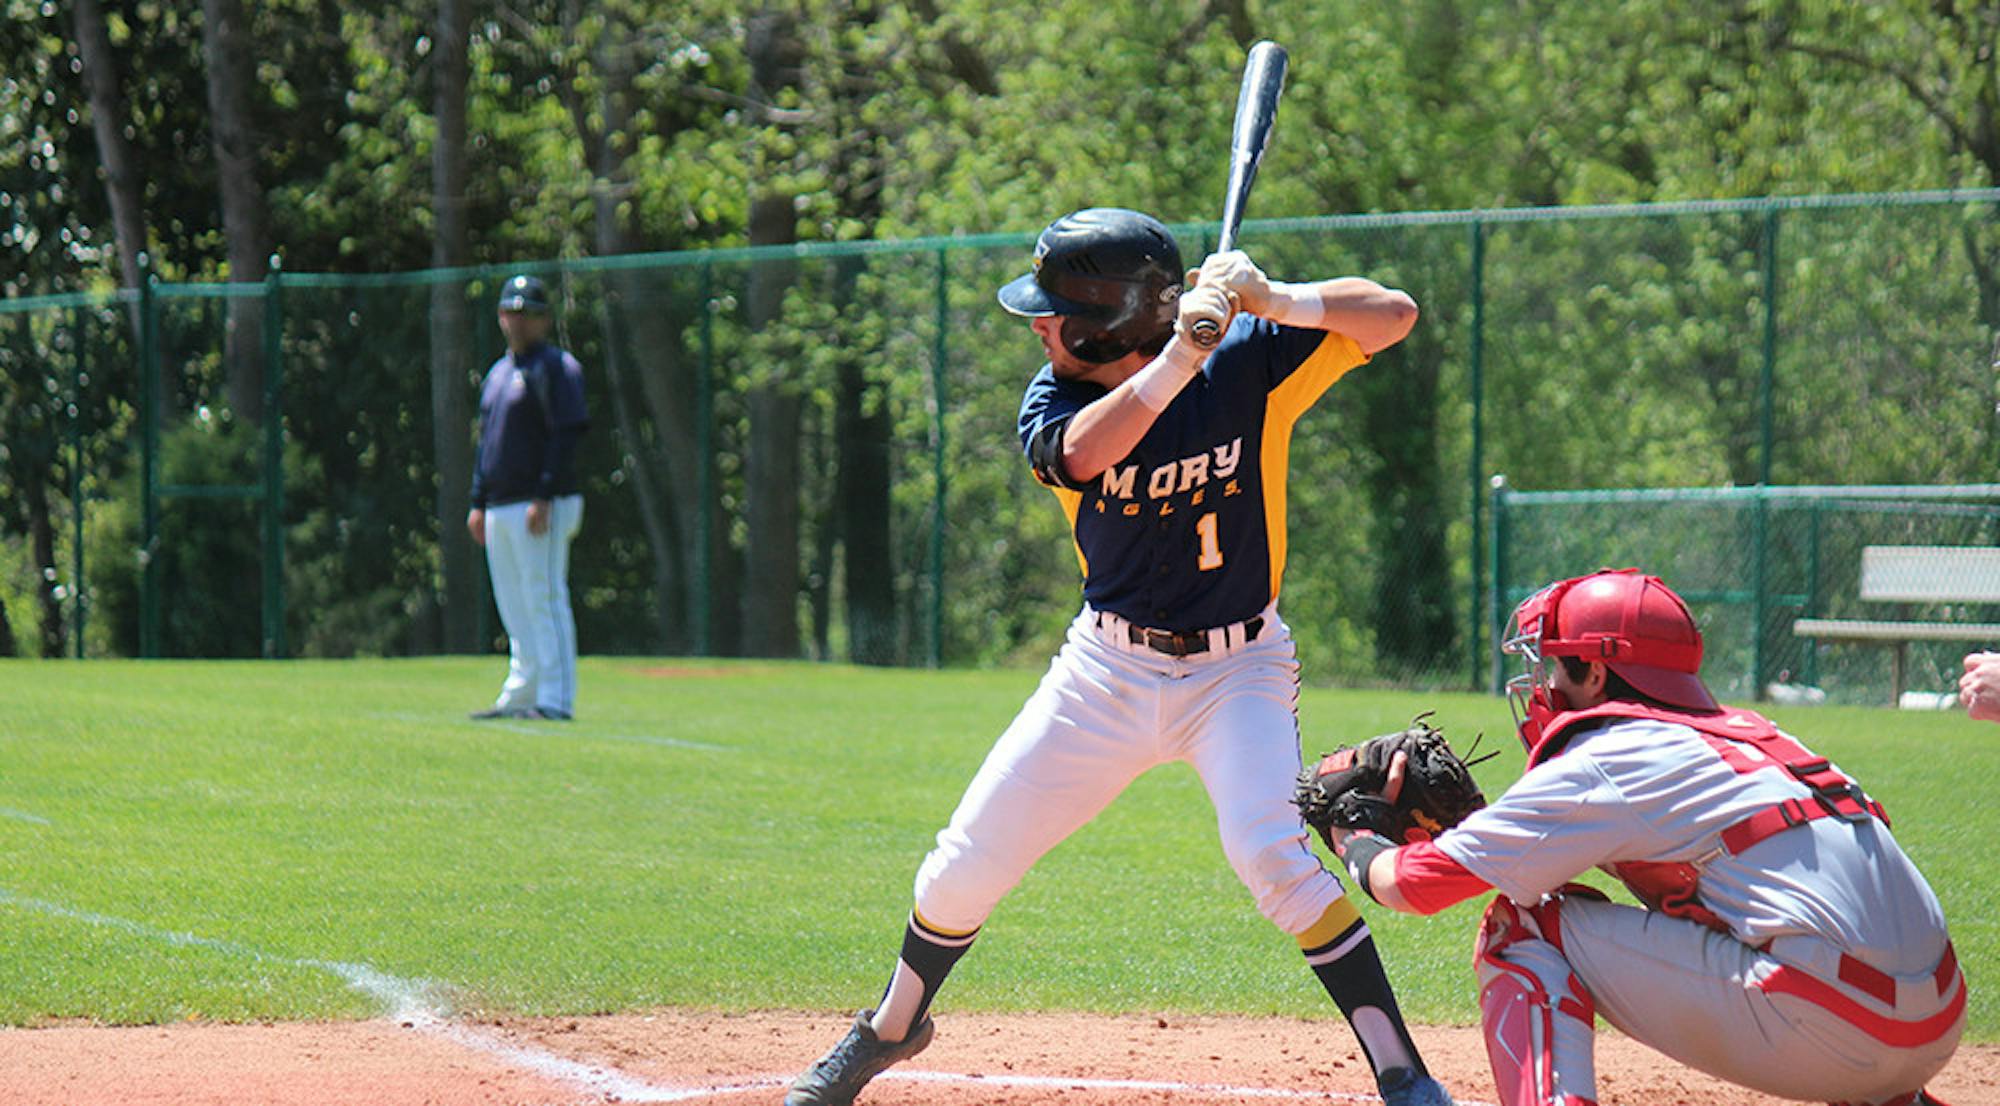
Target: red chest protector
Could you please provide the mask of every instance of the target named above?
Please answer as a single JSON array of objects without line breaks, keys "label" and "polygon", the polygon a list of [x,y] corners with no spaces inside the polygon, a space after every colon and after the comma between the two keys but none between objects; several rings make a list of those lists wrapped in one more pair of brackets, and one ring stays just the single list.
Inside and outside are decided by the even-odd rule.
[{"label": "red chest protector", "polygon": [[1566,731],[1593,719],[1646,719],[1686,726],[1696,731],[1728,766],[1740,773],[1779,768],[1804,784],[1811,793],[1803,798],[1787,799],[1748,816],[1722,831],[1718,853],[1687,862],[1616,862],[1603,866],[1652,909],[1696,921],[1725,933],[1730,928],[1699,901],[1700,868],[1721,853],[1738,854],[1771,836],[1821,818],[1832,817],[1859,823],[1872,817],[1889,824],[1883,808],[1823,758],[1777,730],[1773,723],[1754,712],[1731,708],[1709,713],[1692,713],[1630,701],[1610,701],[1586,710],[1564,712],[1551,719],[1527,760],[1530,768],[1560,753],[1567,743]]}]

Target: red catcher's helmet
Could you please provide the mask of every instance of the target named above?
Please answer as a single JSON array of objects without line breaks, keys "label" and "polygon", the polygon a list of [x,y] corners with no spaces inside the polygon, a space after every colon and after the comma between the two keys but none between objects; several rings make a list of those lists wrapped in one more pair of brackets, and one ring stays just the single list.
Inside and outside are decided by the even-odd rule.
[{"label": "red catcher's helmet", "polygon": [[1514,613],[1519,635],[1508,643],[1535,657],[1566,656],[1601,662],[1638,691],[1673,706],[1709,712],[1720,708],[1698,675],[1703,651],[1702,637],[1684,601],[1659,578],[1631,569],[1607,570],[1558,582],[1528,598]]}]

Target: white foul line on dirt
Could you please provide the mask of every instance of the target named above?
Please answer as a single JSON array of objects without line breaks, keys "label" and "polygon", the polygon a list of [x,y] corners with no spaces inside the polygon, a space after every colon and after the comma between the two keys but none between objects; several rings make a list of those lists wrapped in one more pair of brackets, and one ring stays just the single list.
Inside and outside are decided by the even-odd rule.
[{"label": "white foul line on dirt", "polygon": [[[1132,1091],[1151,1091],[1222,1096],[1234,1099],[1274,1099],[1368,1103],[1381,1103],[1379,1096],[1370,1094],[1237,1086],[1220,1084],[1167,1081],[1019,1075],[999,1076],[969,1075],[920,1071],[890,1071],[877,1078],[933,1083],[959,1083],[1008,1087]],[[1463,1102],[1460,1106],[1480,1106]]]},{"label": "white foul line on dirt", "polygon": [[[587,1064],[454,1022],[437,996],[442,988],[433,981],[400,977],[358,962],[288,957],[229,940],[176,931],[17,894],[0,887],[0,903],[117,930],[180,947],[197,947],[252,959],[329,972],[388,1008],[390,1016],[408,1027],[487,1054],[553,1082],[569,1085],[610,1102],[674,1102],[768,1090],[788,1083],[784,1077],[755,1077],[734,1083],[691,1087],[654,1084],[608,1065]],[[1225,1096],[1230,1098],[1379,1103],[1377,1095],[1182,1082],[1023,1075],[996,1076],[905,1070],[885,1072],[878,1079],[972,1086],[1137,1091]],[[1460,1106],[1488,1106],[1467,1100]]]},{"label": "white foul line on dirt", "polygon": [[696,1097],[700,1094],[651,1084],[612,1068],[585,1064],[538,1049],[519,1045],[449,1020],[448,1014],[431,998],[440,989],[432,981],[402,978],[360,963],[280,956],[237,942],[166,929],[17,894],[0,887],[0,905],[12,905],[63,918],[114,929],[181,947],[198,947],[253,959],[330,972],[389,1008],[391,1016],[411,1028],[492,1055],[536,1075],[583,1090],[608,1101],[643,1102],[674,1102]]},{"label": "white foul line on dirt", "polygon": [[[1024,1075],[986,1075],[898,1069],[882,1073],[875,1080],[947,1085],[1072,1090],[1141,1091],[1221,1097],[1239,1100],[1255,1099],[1376,1104],[1382,1101],[1377,1094],[1304,1090],[1193,1082]],[[717,1097],[768,1090],[789,1082],[782,1078],[765,1078],[752,1081],[687,1088],[681,1098]],[[1492,1106],[1477,1100],[1457,1099],[1459,1106]]]}]

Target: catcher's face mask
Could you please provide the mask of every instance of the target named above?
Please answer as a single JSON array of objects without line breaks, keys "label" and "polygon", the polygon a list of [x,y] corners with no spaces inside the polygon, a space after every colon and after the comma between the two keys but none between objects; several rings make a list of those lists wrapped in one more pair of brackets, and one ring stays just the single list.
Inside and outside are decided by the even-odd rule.
[{"label": "catcher's face mask", "polygon": [[1569,708],[1566,698],[1551,687],[1543,644],[1544,630],[1553,628],[1555,610],[1561,598],[1576,581],[1566,580],[1548,586],[1522,602],[1511,615],[1507,636],[1502,641],[1502,653],[1523,657],[1523,670],[1509,679],[1506,685],[1511,711],[1524,748],[1531,751],[1539,745],[1548,723]]}]

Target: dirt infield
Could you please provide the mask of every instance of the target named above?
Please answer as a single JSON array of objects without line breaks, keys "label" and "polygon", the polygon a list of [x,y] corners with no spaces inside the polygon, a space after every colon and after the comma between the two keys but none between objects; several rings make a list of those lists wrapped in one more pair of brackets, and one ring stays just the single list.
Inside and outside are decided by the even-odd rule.
[{"label": "dirt infield", "polygon": [[[236,1026],[200,1024],[134,1028],[70,1025],[0,1031],[0,1101],[16,1106],[268,1104],[272,1106],[366,1103],[376,1106],[563,1106],[598,1102],[777,1103],[782,1085],[845,1029],[838,1016],[779,1013],[728,1015],[675,1011],[643,1016],[468,1023],[426,1020]],[[941,1021],[937,1040],[925,1054],[879,1078],[861,1100],[868,1106],[1218,1105],[1248,1102],[1375,1102],[1372,1083],[1346,1027],[1336,1020],[952,1015]],[[1608,1033],[1599,1036],[1600,1106],[1777,1106],[1782,1101],[1726,1087]],[[1495,1101],[1479,1034],[1468,1028],[1419,1028],[1417,1035],[1431,1065],[1465,1106]],[[1931,1088],[1953,1106],[2000,1106],[2000,1047],[1964,1047]]]}]

